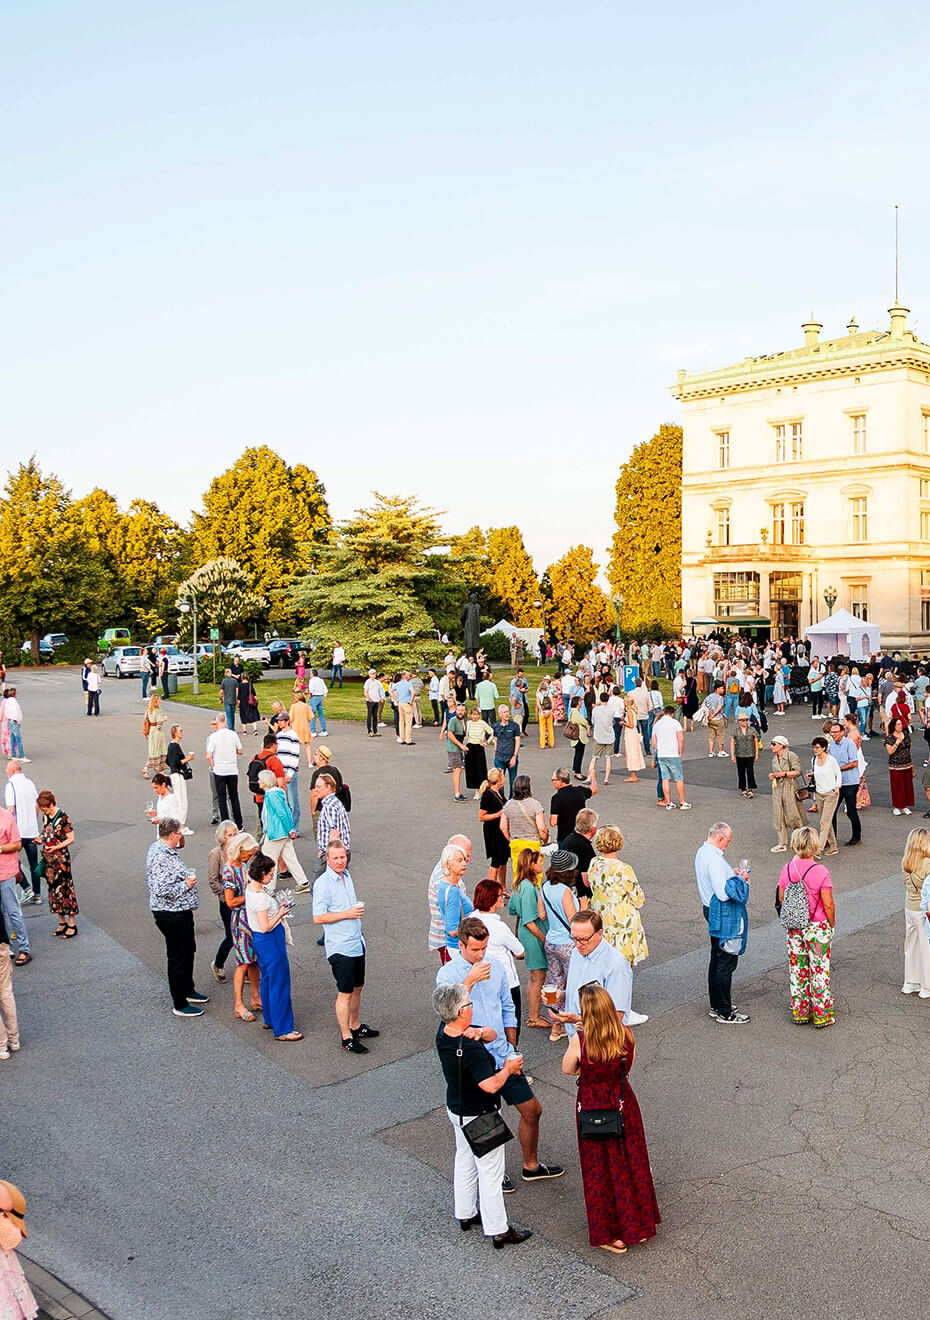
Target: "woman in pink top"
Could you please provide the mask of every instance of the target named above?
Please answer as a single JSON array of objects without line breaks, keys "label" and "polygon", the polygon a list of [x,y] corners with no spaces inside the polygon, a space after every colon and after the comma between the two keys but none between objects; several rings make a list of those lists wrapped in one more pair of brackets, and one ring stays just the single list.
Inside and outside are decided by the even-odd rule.
[{"label": "woman in pink top", "polygon": [[808,898],[809,923],[802,929],[787,929],[790,989],[793,1020],[800,1025],[810,1022],[818,1028],[834,1024],[834,1002],[830,987],[830,961],[835,913],[831,876],[826,866],[814,860],[819,848],[818,832],[807,826],[793,831],[790,842],[795,857],[781,869],[778,888],[779,901],[783,901],[786,888],[792,882],[802,882]]}]

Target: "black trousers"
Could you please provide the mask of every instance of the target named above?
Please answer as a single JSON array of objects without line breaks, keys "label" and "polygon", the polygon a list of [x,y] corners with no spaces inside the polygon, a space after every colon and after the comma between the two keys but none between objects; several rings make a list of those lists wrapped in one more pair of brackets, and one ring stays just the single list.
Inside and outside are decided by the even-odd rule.
[{"label": "black trousers", "polygon": [[233,945],[231,930],[231,911],[224,899],[219,898],[219,912],[224,930],[224,937],[217,950],[214,960],[215,967],[223,968],[227,958],[232,949]]},{"label": "black trousers", "polygon": [[754,774],[754,758],[737,756],[736,761],[738,776],[738,786],[740,790],[744,790],[748,789],[754,791],[757,787]]},{"label": "black trousers", "polygon": [[522,1021],[522,1012],[521,989],[519,985],[515,987],[512,987],[510,992],[513,1002],[517,1020],[516,1029],[516,1042],[519,1043]]},{"label": "black trousers", "polygon": [[822,714],[823,710],[823,690],[819,691],[814,691],[811,693],[812,703],[812,715],[818,716]]},{"label": "black trousers", "polygon": [[161,680],[163,696],[165,699],[169,699],[168,670],[161,676]]},{"label": "black trousers", "polygon": [[[711,1009],[720,1016],[729,1017],[733,1011],[731,996],[732,977],[738,963],[738,955],[732,954],[724,950],[720,941],[711,936],[710,941],[711,948],[708,972],[708,990]],[[706,906],[703,910],[706,920],[708,913]]]},{"label": "black trousers", "polygon": [[100,694],[99,690],[88,690],[87,697],[87,715],[99,716],[100,712],[99,704],[100,702]]},{"label": "black trousers", "polygon": [[844,806],[851,825],[851,838],[855,840],[861,838],[861,824],[856,802],[858,790],[858,784],[853,785],[840,785],[840,801]]},{"label": "black trousers", "polygon": [[193,911],[188,910],[179,912],[169,911],[153,911],[153,917],[165,940],[167,956],[167,973],[169,989],[174,1007],[180,1009],[187,1006],[188,996],[194,993],[193,967],[196,948]]},{"label": "black trousers", "polygon": [[376,734],[378,723],[378,707],[379,703],[376,701],[366,701],[366,707],[367,711],[366,720],[366,726],[368,734]]},{"label": "black trousers", "polygon": [[221,819],[233,819],[241,831],[242,828],[242,815],[238,792],[238,775],[216,775],[214,771],[220,815]]},{"label": "black trousers", "polygon": [[[26,853],[29,869],[32,888],[35,894],[40,894],[41,888],[41,882],[38,872],[38,848],[36,842],[32,839],[23,839],[21,843],[22,850]],[[22,886],[25,892],[28,888],[25,870],[21,865],[23,880]]]},{"label": "black trousers", "polygon": [[575,774],[581,773],[583,759],[586,745],[582,743],[580,737],[575,743],[574,748],[572,769]]}]

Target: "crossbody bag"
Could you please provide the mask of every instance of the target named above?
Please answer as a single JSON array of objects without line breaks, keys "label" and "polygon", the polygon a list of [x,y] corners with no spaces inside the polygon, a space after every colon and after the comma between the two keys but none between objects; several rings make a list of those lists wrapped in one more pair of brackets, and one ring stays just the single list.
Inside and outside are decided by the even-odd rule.
[{"label": "crossbody bag", "polygon": [[616,1108],[600,1109],[583,1109],[578,1105],[578,1128],[579,1136],[584,1139],[604,1139],[611,1138],[620,1139],[623,1135],[623,1103],[622,1092],[625,1068],[621,1058],[619,1102]]},{"label": "crossbody bag", "polygon": [[[465,1125],[463,1114],[459,1115],[461,1130],[475,1156],[479,1158],[491,1152],[507,1142],[513,1139],[513,1134],[502,1119],[499,1108],[473,1118]],[[458,1064],[459,1098],[460,1107],[462,1102],[463,1080],[462,1049],[461,1040],[456,1052]]]}]

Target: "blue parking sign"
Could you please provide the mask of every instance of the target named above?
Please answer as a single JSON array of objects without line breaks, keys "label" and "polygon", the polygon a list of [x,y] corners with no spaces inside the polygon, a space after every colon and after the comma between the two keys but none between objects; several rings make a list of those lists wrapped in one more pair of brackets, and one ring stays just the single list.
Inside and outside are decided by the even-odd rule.
[{"label": "blue parking sign", "polygon": [[635,686],[635,681],[640,675],[640,665],[628,664],[623,665],[623,688],[625,692],[631,691]]}]

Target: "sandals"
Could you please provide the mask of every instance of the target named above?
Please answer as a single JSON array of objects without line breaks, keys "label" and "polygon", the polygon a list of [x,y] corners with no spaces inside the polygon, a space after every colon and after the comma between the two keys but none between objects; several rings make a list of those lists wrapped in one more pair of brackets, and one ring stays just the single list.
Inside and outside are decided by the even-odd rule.
[{"label": "sandals", "polygon": [[69,939],[74,937],[78,934],[78,930],[76,926],[70,926],[65,928],[62,938],[65,939]]},{"label": "sandals", "polygon": [[634,783],[639,782],[637,776],[627,776],[623,782],[630,783]]},{"label": "sandals", "polygon": [[31,954],[24,951],[21,951],[14,960],[14,965],[20,967],[24,966],[31,962],[33,958]]},{"label": "sandals", "polygon": [[528,1028],[543,1028],[547,1030],[552,1030],[552,1023],[549,1021],[541,1019],[528,1019],[524,1025]]},{"label": "sandals", "polygon": [[625,1254],[628,1249],[626,1244],[618,1245],[614,1242],[609,1244],[600,1244],[602,1250],[603,1249],[618,1254]]},{"label": "sandals", "polygon": [[255,1014],[245,1009],[241,1013],[237,1007],[234,1011],[235,1017],[245,1022],[255,1022]]},{"label": "sandals", "polygon": [[292,1042],[304,1039],[303,1033],[297,1031],[293,1031],[284,1035],[275,1037],[275,1041],[288,1042]]},{"label": "sandals", "polygon": [[747,791],[745,795],[748,799],[753,799],[755,795],[756,794],[752,791]]},{"label": "sandals", "polygon": [[60,925],[52,933],[53,937],[59,937],[63,936],[67,928],[66,925]]}]

